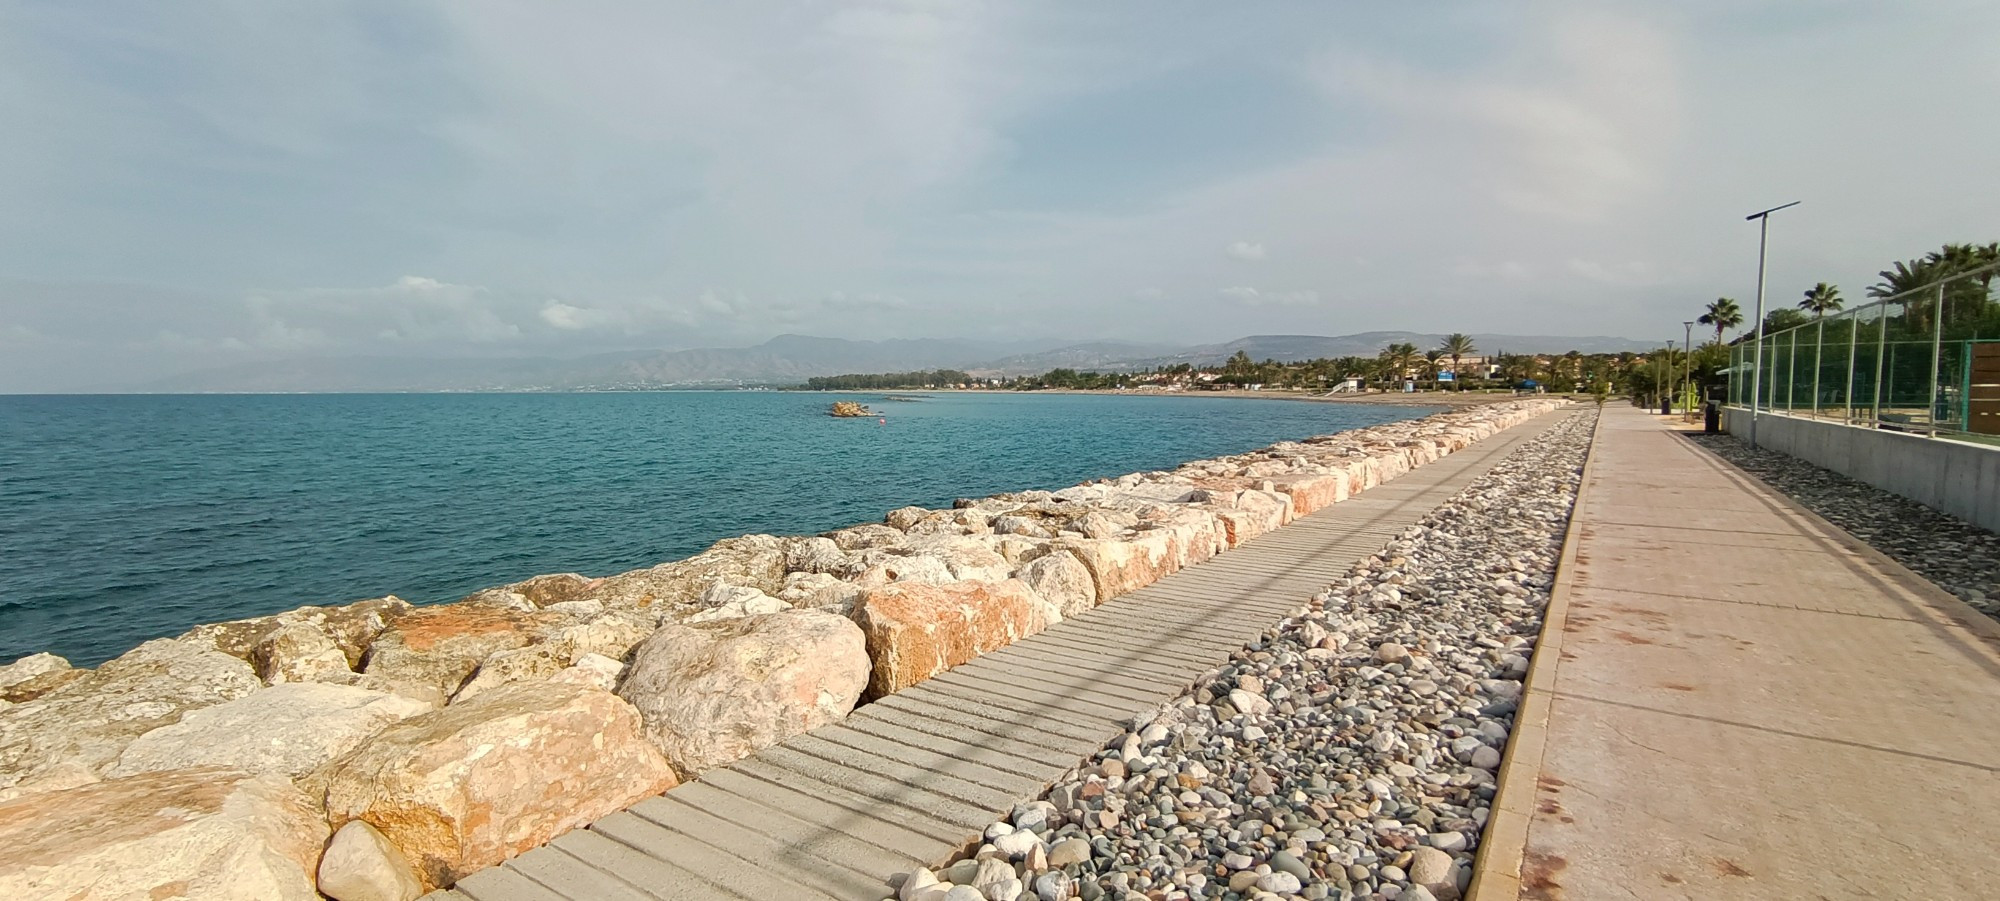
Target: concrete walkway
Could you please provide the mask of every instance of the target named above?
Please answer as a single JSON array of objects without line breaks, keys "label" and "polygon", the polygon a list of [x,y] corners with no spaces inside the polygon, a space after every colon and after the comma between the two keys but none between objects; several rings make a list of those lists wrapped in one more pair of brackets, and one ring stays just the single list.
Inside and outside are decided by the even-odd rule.
[{"label": "concrete walkway", "polygon": [[1210,562],[1182,570],[1042,632],[858,709],[843,721],[788,740],[496,866],[465,877],[454,890],[431,896],[452,901],[699,901],[703,900],[876,901],[889,894],[888,876],[943,861],[978,842],[981,830],[1123,731],[1130,717],[1179,696],[1203,673],[1272,625],[1531,439],[1573,412],[1565,410],[1541,416],[1247,543]]},{"label": "concrete walkway", "polygon": [[2000,895],[2000,627],[1639,410],[1606,408],[1545,636],[1534,663],[1476,898],[1973,898]]}]

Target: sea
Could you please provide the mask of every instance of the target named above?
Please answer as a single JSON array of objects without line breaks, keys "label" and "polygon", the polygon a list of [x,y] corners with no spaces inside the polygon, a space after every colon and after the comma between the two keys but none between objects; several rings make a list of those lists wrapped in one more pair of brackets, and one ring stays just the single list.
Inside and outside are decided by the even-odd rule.
[{"label": "sea", "polygon": [[[394,594],[414,603],[448,602],[480,589],[551,571],[606,575],[693,555],[722,538],[748,533],[809,534],[873,520],[900,506],[948,507],[955,498],[1069,485],[1433,412],[1421,407],[1232,398],[978,393],[903,394],[749,391],[562,394],[0,396],[0,663],[43,650],[92,666],[151,638],[176,635],[197,624]],[[826,415],[832,400],[862,401],[881,415],[845,420]]]}]

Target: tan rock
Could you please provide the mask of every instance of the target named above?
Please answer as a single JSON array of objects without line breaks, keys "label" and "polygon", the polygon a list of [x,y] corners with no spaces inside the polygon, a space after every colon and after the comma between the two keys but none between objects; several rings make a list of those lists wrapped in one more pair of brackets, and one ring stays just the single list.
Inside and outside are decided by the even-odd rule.
[{"label": "tan rock", "polygon": [[69,790],[30,794],[0,803],[0,898],[78,901],[190,898],[238,901],[311,901],[317,897],[311,876],[329,830],[304,796],[281,776],[253,776],[219,767],[153,773],[111,780]]},{"label": "tan rock", "polygon": [[627,665],[599,654],[589,653],[583,655],[572,665],[548,678],[553,682],[576,685],[605,691],[614,691]]},{"label": "tan rock", "polygon": [[1098,602],[1096,588],[1089,571],[1071,550],[1060,550],[1035,559],[1022,568],[1018,577],[1045,600],[1053,604],[1063,618],[1069,618],[1094,608]]},{"label": "tan rock", "polygon": [[305,622],[288,622],[280,625],[253,648],[250,660],[258,674],[268,684],[326,681],[330,678],[341,678],[352,672],[347,654],[321,628]]},{"label": "tan rock", "polygon": [[0,692],[51,672],[72,672],[71,664],[64,658],[50,653],[43,652],[28,655],[0,667]]},{"label": "tan rock", "polygon": [[351,749],[364,739],[395,722],[433,709],[427,704],[399,696],[350,686],[310,683],[289,683],[267,688],[229,702],[188,712],[177,723],[148,731],[125,748],[117,763],[106,771],[106,777],[124,777],[149,772],[218,766],[253,774],[302,775]]},{"label": "tan rock", "polygon": [[1059,539],[1055,545],[1075,554],[1089,571],[1096,589],[1099,604],[1152,583],[1175,569],[1175,551],[1172,536],[1164,532],[1148,535],[1143,534],[1130,539],[1089,539],[1069,538]]},{"label": "tan rock", "polygon": [[677,780],[664,758],[643,736],[637,711],[610,693],[548,682],[526,682],[500,687],[459,704],[399,722],[302,780],[309,793],[323,799],[330,821],[366,820],[407,856],[427,888],[441,886],[673,786]]},{"label": "tan rock", "polygon": [[482,692],[517,682],[550,678],[560,672],[571,662],[552,645],[543,644],[495,652],[481,662],[472,677],[451,696],[451,703],[460,703]]},{"label": "tan rock", "polygon": [[685,777],[746,756],[759,749],[846,716],[868,683],[870,664],[862,631],[847,619],[818,610],[793,610],[775,614],[692,625],[667,625],[633,651],[632,662],[618,692],[643,715],[648,735]]},{"label": "tan rock", "polygon": [[80,774],[96,773],[111,765],[133,740],[153,729],[177,722],[185,712],[240,698],[264,687],[247,662],[188,642],[158,638],[76,678],[38,698],[0,711],[0,789],[59,775],[63,784],[77,784]]},{"label": "tan rock", "polygon": [[369,646],[362,672],[396,691],[422,697],[428,689],[448,697],[458,691],[486,659],[496,652],[526,647],[549,622],[537,615],[500,607],[460,604],[421,607],[402,616]]},{"label": "tan rock", "polygon": [[535,576],[522,581],[476,593],[466,598],[467,602],[476,602],[478,598],[489,593],[502,593],[519,595],[536,607],[545,607],[559,603],[589,599],[606,580],[602,578],[591,578],[575,573],[562,573]]},{"label": "tan rock", "polygon": [[835,576],[823,573],[808,573],[797,572],[787,574],[785,585],[777,597],[795,607],[816,608],[843,608],[849,608],[860,592],[859,587]]},{"label": "tan rock", "polygon": [[940,586],[917,583],[896,583],[865,592],[852,614],[866,636],[872,671],[868,687],[872,697],[893,693],[975,657],[1041,631],[1048,623],[1043,599],[1018,578],[998,582],[966,582]]},{"label": "tan rock", "polygon": [[89,671],[65,667],[47,670],[24,678],[0,690],[0,699],[10,703],[24,703],[35,700],[85,675]]},{"label": "tan rock", "polygon": [[888,546],[902,542],[906,537],[902,530],[889,525],[878,523],[870,523],[826,533],[822,536],[834,541],[836,546],[843,551],[851,551]]},{"label": "tan rock", "polygon": [[319,863],[317,883],[319,891],[335,901],[413,901],[422,894],[422,886],[406,857],[377,830],[361,819],[348,822],[335,832]]},{"label": "tan rock", "polygon": [[755,588],[768,594],[780,591],[786,570],[786,541],[769,535],[750,535],[721,540],[704,552],[688,559],[609,577],[591,595],[613,606],[685,605],[691,603],[710,587],[719,583]]},{"label": "tan rock", "polygon": [[790,573],[836,573],[844,571],[847,565],[847,554],[833,539],[825,537],[800,537],[786,539],[785,568]]},{"label": "tan rock", "polygon": [[889,527],[906,532],[911,527],[930,516],[935,512],[925,508],[913,506],[908,506],[892,510],[885,514],[883,522]]},{"label": "tan rock", "polygon": [[588,654],[598,654],[615,659],[623,659],[631,649],[657,629],[660,621],[657,610],[624,608],[609,611],[586,622],[560,626],[544,638],[550,648],[566,659],[574,661]]},{"label": "tan rock", "polygon": [[271,616],[199,626],[179,637],[184,640],[210,646],[229,655],[249,660],[259,645],[282,625],[300,623],[319,629],[347,655],[350,667],[357,667],[366,649],[382,631],[413,607],[399,598],[388,596],[333,607],[307,606]]}]

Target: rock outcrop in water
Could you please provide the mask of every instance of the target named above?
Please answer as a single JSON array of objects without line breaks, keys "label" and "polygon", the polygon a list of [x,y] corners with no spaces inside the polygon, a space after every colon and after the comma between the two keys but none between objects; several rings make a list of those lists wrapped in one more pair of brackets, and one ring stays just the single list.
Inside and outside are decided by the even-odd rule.
[{"label": "rock outcrop in water", "polygon": [[[311,897],[314,873],[326,893],[441,885],[700,773],[844,716],[862,696],[893,692],[1200,562],[1557,406],[1546,398],[1466,408],[1063,489],[961,500],[950,510],[903,507],[874,522],[810,537],[743,536],[724,540],[696,556],[606,578],[551,574],[478,592],[457,603],[417,608],[392,597],[205,626],[144,645],[91,671],[42,654],[0,668],[0,897],[112,897],[213,886],[216,897]],[[77,837],[78,810],[120,827]],[[320,869],[325,837],[354,823],[337,850]]]}]

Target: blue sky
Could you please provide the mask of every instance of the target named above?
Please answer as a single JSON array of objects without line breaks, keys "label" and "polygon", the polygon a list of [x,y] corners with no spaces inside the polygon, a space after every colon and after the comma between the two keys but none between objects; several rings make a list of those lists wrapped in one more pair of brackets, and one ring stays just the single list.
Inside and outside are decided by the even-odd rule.
[{"label": "blue sky", "polygon": [[1950,240],[2000,240],[2000,186],[1983,177],[1999,139],[2000,58],[1984,39],[2000,21],[1993,4],[1812,2],[1268,4],[899,2],[704,4],[645,2],[0,2],[0,328],[0,391],[83,388],[241,360],[352,355],[531,355],[752,343],[786,331],[846,337],[1060,338],[1200,342],[1268,332],[1337,334],[1376,329],[1670,337],[1709,298],[1753,293],[1756,232],[1742,214],[1790,199],[1806,202],[1776,222],[1771,296],[1784,303],[1822,279],[1858,298],[1878,267]]}]

